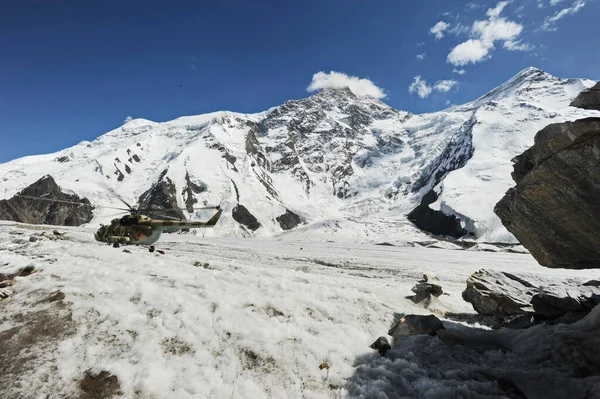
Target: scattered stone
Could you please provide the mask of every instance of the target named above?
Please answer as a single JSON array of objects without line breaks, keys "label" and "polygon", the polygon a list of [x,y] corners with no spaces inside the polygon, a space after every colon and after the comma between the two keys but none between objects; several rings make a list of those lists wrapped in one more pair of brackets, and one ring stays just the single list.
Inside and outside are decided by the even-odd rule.
[{"label": "scattered stone", "polygon": [[25,277],[23,276],[28,276],[36,272],[36,271],[33,265],[29,265],[19,270],[16,274],[16,276]]},{"label": "scattered stone", "polygon": [[0,282],[0,288],[5,288],[13,285],[17,282],[15,280],[9,279],[10,280],[5,280]]},{"label": "scattered stone", "polygon": [[65,296],[65,295],[63,292],[59,291],[50,296],[47,300],[49,302],[53,302],[60,301],[64,300]]},{"label": "scattered stone", "polygon": [[127,249],[123,249],[123,252],[126,253],[131,253],[129,254],[133,253],[131,251]]},{"label": "scattered stone", "polygon": [[319,368],[320,370],[329,369],[329,366],[327,362],[322,362],[319,366]]},{"label": "scattered stone", "polygon": [[79,384],[80,389],[83,391],[82,399],[107,399],[118,395],[122,395],[121,388],[118,378],[106,371],[102,371],[96,374],[89,369],[85,373],[84,377]]},{"label": "scattered stone", "polygon": [[30,236],[29,239],[30,242],[34,242],[38,241],[38,238],[34,236]]},{"label": "scattered stone", "polygon": [[5,299],[9,297],[9,296],[13,294],[13,293],[10,289],[6,288],[0,288],[0,299]]},{"label": "scattered stone", "polygon": [[392,326],[387,334],[393,337],[394,343],[398,340],[405,337],[421,334],[427,334],[432,336],[436,335],[438,330],[445,328],[440,319],[433,315],[407,315],[402,317]]},{"label": "scattered stone", "polygon": [[411,298],[416,304],[426,299],[430,299],[432,295],[439,298],[443,293],[442,287],[440,285],[429,283],[423,282],[419,282],[410,290],[416,294]]},{"label": "scattered stone", "polygon": [[67,233],[60,233],[59,231],[55,230],[53,232],[54,235],[59,236],[63,236]]},{"label": "scattered stone", "polygon": [[386,352],[391,349],[391,347],[387,339],[387,338],[382,336],[377,339],[374,343],[369,346],[372,349],[378,350],[381,356],[385,356]]}]

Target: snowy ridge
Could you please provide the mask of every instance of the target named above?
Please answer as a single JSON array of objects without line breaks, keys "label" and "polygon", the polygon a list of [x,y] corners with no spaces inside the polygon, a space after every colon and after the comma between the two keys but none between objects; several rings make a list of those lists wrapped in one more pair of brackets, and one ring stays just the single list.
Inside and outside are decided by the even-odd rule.
[{"label": "snowy ridge", "polygon": [[[174,200],[190,219],[206,219],[206,213],[186,211],[188,205],[220,204],[226,210],[215,230],[205,233],[223,236],[273,236],[284,231],[277,218],[289,211],[300,216],[314,234],[328,234],[349,228],[344,234],[358,239],[376,240],[382,235],[392,236],[421,235],[406,219],[406,214],[418,205],[425,194],[435,187],[440,196],[431,207],[460,217],[465,228],[483,241],[514,241],[492,212],[493,206],[512,185],[510,160],[532,144],[535,133],[548,124],[598,114],[567,106],[582,89],[593,86],[593,81],[578,79],[560,79],[534,68],[529,68],[474,102],[431,114],[415,115],[394,109],[374,98],[356,96],[350,89],[327,89],[305,99],[289,101],[262,113],[250,115],[228,112],[183,117],[164,123],[136,119],[89,142],[83,142],[57,153],[23,158],[0,165],[0,199],[8,198],[48,173],[62,188],[88,198],[94,204],[115,205],[112,189],[130,203],[136,203],[153,184],[168,180],[175,187]],[[239,202],[256,218],[262,227],[253,232],[233,219],[231,211]],[[109,220],[115,215],[109,209],[95,209],[92,226]],[[342,229],[327,221],[341,221]]]}]

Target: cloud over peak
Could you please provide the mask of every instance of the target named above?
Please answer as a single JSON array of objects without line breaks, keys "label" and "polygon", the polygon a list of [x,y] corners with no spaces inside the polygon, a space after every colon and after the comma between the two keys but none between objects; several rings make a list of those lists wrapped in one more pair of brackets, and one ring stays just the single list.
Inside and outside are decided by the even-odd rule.
[{"label": "cloud over peak", "polygon": [[426,80],[419,75],[415,77],[413,81],[409,87],[409,93],[415,93],[421,98],[427,98],[434,91],[445,93],[449,91],[458,86],[458,82],[455,80],[440,80],[436,82],[433,86],[429,85]]},{"label": "cloud over peak", "polygon": [[348,75],[340,72],[331,71],[329,74],[321,71],[313,75],[312,80],[306,91],[313,92],[321,89],[332,88],[344,88],[348,87],[352,92],[358,96],[371,96],[380,99],[387,97],[385,91],[374,84],[371,80]]}]

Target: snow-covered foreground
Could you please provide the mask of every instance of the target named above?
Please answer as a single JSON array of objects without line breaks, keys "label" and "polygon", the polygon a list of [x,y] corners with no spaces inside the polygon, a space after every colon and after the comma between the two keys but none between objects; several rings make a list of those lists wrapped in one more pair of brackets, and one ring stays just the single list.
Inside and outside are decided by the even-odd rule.
[{"label": "snow-covered foreground", "polygon": [[[0,224],[0,273],[7,273],[32,264],[39,272],[26,277],[18,277],[11,296],[0,304],[0,385],[6,398],[77,397],[85,370],[107,371],[118,377],[123,398],[181,398],[352,397],[356,396],[424,398],[479,397],[505,397],[499,383],[480,375],[485,363],[501,371],[528,354],[528,350],[475,352],[465,347],[446,347],[437,337],[421,336],[409,337],[385,359],[367,347],[377,338],[387,333],[396,313],[473,312],[471,306],[460,298],[467,276],[481,268],[550,276],[594,278],[588,271],[549,270],[538,266],[530,255],[381,246],[353,243],[304,241],[298,238],[241,239],[205,238],[188,235],[166,235],[158,246],[167,254],[149,253],[145,248],[129,247],[131,254],[93,241],[93,230],[85,228],[59,228],[67,232],[65,239],[29,241],[29,236],[43,232],[52,238],[54,227]],[[446,293],[429,311],[405,298],[424,273],[435,274]],[[446,328],[459,333],[466,327],[446,322]],[[529,338],[529,346],[539,340]],[[318,368],[325,361],[329,368]]]}]

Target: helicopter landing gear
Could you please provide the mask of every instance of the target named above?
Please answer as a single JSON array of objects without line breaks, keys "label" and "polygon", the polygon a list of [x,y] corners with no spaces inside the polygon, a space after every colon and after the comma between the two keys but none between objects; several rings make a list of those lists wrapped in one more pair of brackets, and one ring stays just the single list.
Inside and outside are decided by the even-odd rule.
[{"label": "helicopter landing gear", "polygon": [[151,253],[155,251],[155,247],[154,246],[150,246],[149,248],[149,252],[151,252]]},{"label": "helicopter landing gear", "polygon": [[113,245],[114,248],[119,248],[120,246],[121,245],[117,242],[116,241]]}]

